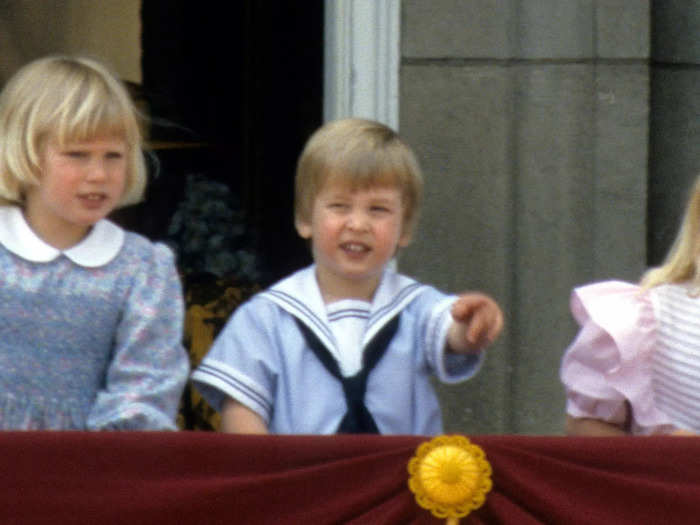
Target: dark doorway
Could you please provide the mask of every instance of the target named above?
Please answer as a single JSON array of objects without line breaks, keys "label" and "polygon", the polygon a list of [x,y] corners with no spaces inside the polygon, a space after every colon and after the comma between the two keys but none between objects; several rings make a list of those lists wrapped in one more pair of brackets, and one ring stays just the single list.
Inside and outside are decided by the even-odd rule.
[{"label": "dark doorway", "polygon": [[[245,0],[216,4],[177,0],[142,0],[142,86],[135,87],[149,117],[151,177],[145,202],[120,216],[125,226],[156,240],[165,240],[174,247],[184,284],[186,305],[184,341],[193,367],[197,366],[233,310],[251,294],[312,261],[308,249],[293,227],[293,187],[296,161],[307,138],[322,123],[323,43],[323,0],[308,0],[301,2]],[[179,425],[184,429],[216,430],[218,414],[188,384],[182,400]]]},{"label": "dark doorway", "polygon": [[259,281],[263,286],[310,262],[308,250],[293,229],[293,181],[296,160],[306,139],[322,121],[323,37],[323,0],[299,2],[246,0],[213,5],[183,0],[144,0],[142,6],[142,95],[151,118],[150,141],[154,146],[158,174],[151,183],[145,209],[132,227],[156,238],[166,235],[170,215],[184,196],[185,175],[196,173],[227,185],[238,200],[245,214],[261,275]]}]

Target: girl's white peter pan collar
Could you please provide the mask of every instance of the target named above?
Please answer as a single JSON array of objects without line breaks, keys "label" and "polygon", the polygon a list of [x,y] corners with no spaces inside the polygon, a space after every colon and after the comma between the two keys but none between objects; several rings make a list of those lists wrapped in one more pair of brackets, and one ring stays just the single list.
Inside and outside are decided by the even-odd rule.
[{"label": "girl's white peter pan collar", "polygon": [[50,262],[62,254],[78,265],[89,268],[103,266],[115,258],[124,244],[125,231],[108,220],[102,220],[95,224],[85,238],[78,244],[66,250],[62,251],[48,244],[38,237],[27,223],[20,209],[15,206],[0,206],[0,243],[11,252],[27,260],[34,262]]}]

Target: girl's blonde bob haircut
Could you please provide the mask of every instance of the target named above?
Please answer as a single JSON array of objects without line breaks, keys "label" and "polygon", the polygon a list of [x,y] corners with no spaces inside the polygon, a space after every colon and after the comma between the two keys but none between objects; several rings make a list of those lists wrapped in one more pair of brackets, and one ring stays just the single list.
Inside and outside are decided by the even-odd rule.
[{"label": "girl's blonde bob haircut", "polygon": [[44,146],[51,140],[62,146],[75,142],[105,137],[123,138],[127,146],[127,173],[124,193],[119,206],[137,203],[142,197],[147,179],[142,147],[142,137],[134,105],[124,85],[102,64],[92,59],[83,57],[51,56],[36,60],[22,67],[9,81],[0,95],[0,200],[23,205],[25,187],[40,184]]},{"label": "girl's blonde bob haircut", "polygon": [[648,288],[667,283],[680,283],[687,282],[691,284],[693,294],[700,294],[700,272],[698,266],[700,258],[700,176],[695,182],[684,215],[681,227],[675,240],[665,260],[661,266],[651,269],[645,273],[641,281],[643,287]]},{"label": "girl's blonde bob haircut", "polygon": [[327,182],[346,184],[352,190],[386,186],[398,188],[401,192],[403,213],[403,232],[410,235],[416,223],[422,196],[423,181],[419,163],[411,150],[392,129],[378,122],[355,118],[349,118],[330,122],[318,129],[308,140],[298,160],[295,183],[295,222],[310,222],[314,200]]}]

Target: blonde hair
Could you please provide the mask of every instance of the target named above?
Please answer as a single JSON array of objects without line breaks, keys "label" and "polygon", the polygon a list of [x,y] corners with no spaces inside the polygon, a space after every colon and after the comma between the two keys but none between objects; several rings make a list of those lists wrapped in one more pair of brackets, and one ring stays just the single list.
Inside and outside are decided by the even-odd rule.
[{"label": "blonde hair", "polygon": [[398,188],[401,192],[403,213],[403,232],[410,234],[416,224],[422,196],[423,181],[419,163],[409,146],[405,144],[394,130],[378,122],[356,118],[348,118],[330,122],[322,126],[309,138],[298,160],[295,183],[295,221],[310,221],[313,202],[318,194],[329,180],[346,184],[352,189],[364,189],[377,186],[389,186]]},{"label": "blonde hair", "polygon": [[694,184],[684,215],[681,227],[675,240],[665,260],[661,266],[648,270],[642,278],[641,283],[643,287],[648,288],[667,283],[673,283],[690,282],[693,286],[695,293],[700,292],[700,273],[698,269],[698,259],[700,255],[700,176]]},{"label": "blonde hair", "polygon": [[124,139],[127,146],[127,174],[124,194],[119,202],[121,206],[138,202],[142,197],[147,179],[142,147],[142,137],[135,107],[124,85],[101,63],[86,57],[51,56],[32,61],[20,69],[10,80],[0,94],[0,199],[22,205],[26,186],[39,184],[43,149],[47,141],[55,141],[60,145],[106,136],[116,136]]}]

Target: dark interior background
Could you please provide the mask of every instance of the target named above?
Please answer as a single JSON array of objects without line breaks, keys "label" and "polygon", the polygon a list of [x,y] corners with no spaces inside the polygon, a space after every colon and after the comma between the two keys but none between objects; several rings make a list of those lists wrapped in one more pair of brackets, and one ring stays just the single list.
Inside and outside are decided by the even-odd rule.
[{"label": "dark interior background", "polygon": [[183,198],[186,174],[198,173],[227,185],[238,200],[245,215],[245,225],[258,258],[261,284],[266,285],[311,261],[307,247],[297,236],[293,226],[293,180],[296,160],[307,138],[322,121],[323,43],[323,0],[261,2],[253,0],[230,2],[216,9],[186,0],[144,0],[142,6],[142,59],[143,83],[135,89],[149,116],[149,141],[153,149],[149,160],[152,175],[146,201],[137,207],[125,210],[118,219],[128,227],[155,239],[165,238],[172,215]]}]

